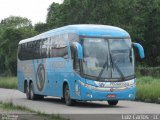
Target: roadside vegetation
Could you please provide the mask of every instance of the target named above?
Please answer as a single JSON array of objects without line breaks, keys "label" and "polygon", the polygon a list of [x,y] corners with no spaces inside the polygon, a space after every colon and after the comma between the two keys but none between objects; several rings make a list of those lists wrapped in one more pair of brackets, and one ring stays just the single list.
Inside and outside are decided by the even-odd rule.
[{"label": "roadside vegetation", "polygon": [[24,107],[20,106],[13,105],[13,103],[12,102],[6,103],[0,102],[0,110],[3,110],[1,109],[6,110],[16,110],[28,112],[34,112]]},{"label": "roadside vegetation", "polygon": [[145,76],[141,77],[143,76],[137,78],[137,92],[136,96],[137,94],[136,100],[144,101],[147,102],[160,103],[160,78],[156,78],[148,76],[144,77]]},{"label": "roadside vegetation", "polygon": [[[69,120],[67,119],[61,118],[59,115],[47,114],[39,112],[36,112],[21,106],[13,105],[13,103],[9,102],[11,103],[4,103],[0,102],[0,114],[2,111],[2,114],[3,112],[7,120],[7,117],[11,117],[11,116],[9,115],[14,113],[15,116],[18,116],[18,119],[31,120]],[[9,119],[11,118],[8,118]]]},{"label": "roadside vegetation", "polygon": [[0,88],[6,88],[13,89],[17,89],[18,81],[17,82],[17,77],[0,77]]}]

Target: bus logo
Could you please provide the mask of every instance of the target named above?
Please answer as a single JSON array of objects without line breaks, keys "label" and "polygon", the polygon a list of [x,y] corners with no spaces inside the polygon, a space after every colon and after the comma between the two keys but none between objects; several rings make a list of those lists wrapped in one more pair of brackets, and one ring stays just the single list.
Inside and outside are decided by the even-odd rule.
[{"label": "bus logo", "polygon": [[105,84],[104,83],[100,83],[99,86],[101,87],[105,87]]},{"label": "bus logo", "polygon": [[110,92],[113,92],[115,90],[112,88],[110,88]]},{"label": "bus logo", "polygon": [[43,64],[39,64],[37,71],[36,80],[37,87],[39,91],[43,91],[42,90],[44,86],[45,80],[45,69]]}]

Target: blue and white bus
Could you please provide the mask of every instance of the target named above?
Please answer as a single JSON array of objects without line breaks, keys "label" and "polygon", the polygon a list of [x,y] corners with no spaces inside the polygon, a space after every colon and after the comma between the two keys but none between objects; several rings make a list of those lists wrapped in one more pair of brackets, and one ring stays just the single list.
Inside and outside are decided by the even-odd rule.
[{"label": "blue and white bus", "polygon": [[18,89],[26,94],[27,99],[35,100],[36,99],[41,99],[45,96],[53,96],[58,97],[63,99],[67,105],[72,105],[76,101],[108,101],[108,105],[116,105],[119,100],[131,100],[135,99],[136,91],[135,64],[134,52],[133,47],[138,51],[139,58],[144,58],[144,52],[143,48],[140,44],[136,43],[132,43],[130,36],[126,31],[120,28],[111,26],[103,25],[70,25],[48,31],[34,37],[19,41],[17,58],[18,64],[17,70],[18,74]]}]

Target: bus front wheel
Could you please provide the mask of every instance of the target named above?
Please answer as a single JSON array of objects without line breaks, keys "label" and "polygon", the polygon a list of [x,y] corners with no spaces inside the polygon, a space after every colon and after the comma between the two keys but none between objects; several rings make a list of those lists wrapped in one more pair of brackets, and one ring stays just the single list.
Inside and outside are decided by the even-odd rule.
[{"label": "bus front wheel", "polygon": [[108,100],[108,104],[112,106],[114,106],[118,104],[118,100]]},{"label": "bus front wheel", "polygon": [[73,105],[73,101],[70,96],[70,93],[69,86],[66,84],[64,88],[64,98],[66,105],[70,106]]}]

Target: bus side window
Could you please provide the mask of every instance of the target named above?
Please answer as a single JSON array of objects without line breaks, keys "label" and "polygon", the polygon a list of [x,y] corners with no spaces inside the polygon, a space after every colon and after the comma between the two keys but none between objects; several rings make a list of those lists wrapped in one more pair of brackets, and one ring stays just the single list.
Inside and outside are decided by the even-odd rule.
[{"label": "bus side window", "polygon": [[79,60],[78,57],[77,50],[75,46],[71,46],[71,57],[73,64],[73,69],[78,72],[80,72]]}]

